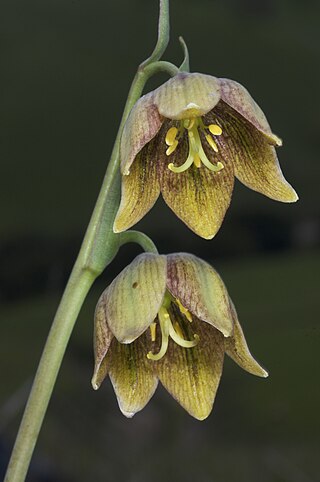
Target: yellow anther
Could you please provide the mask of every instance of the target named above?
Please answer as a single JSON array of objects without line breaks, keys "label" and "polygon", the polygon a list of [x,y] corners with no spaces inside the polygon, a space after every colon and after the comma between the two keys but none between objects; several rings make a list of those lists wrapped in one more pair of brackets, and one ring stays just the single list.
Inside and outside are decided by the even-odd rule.
[{"label": "yellow anther", "polygon": [[174,327],[175,330],[182,339],[184,339],[183,333],[181,328],[178,322],[175,322]]},{"label": "yellow anther", "polygon": [[214,135],[219,136],[222,134],[222,130],[221,127],[215,124],[210,124],[208,127],[210,132]]},{"label": "yellow anther", "polygon": [[194,157],[193,162],[196,167],[199,168],[201,167],[201,160],[198,154],[195,154]]},{"label": "yellow anther", "polygon": [[214,152],[218,152],[218,148],[216,143],[210,134],[205,130],[208,129],[214,135],[219,135],[222,133],[222,129],[217,124],[210,124],[209,126],[205,126],[201,117],[197,118],[185,119],[180,123],[180,128],[170,128],[167,133],[166,140],[167,145],[169,146],[166,151],[167,157],[174,152],[178,144],[176,137],[179,132],[179,139],[182,135],[183,128],[187,130],[189,146],[189,151],[187,159],[179,166],[175,166],[174,163],[169,163],[168,168],[175,173],[181,173],[190,168],[194,164],[195,168],[200,168],[202,164],[212,172],[218,172],[225,166],[220,162],[214,164],[209,160],[203,148],[200,133],[204,134],[208,143]]},{"label": "yellow anther", "polygon": [[218,148],[217,145],[209,133],[207,136],[206,134],[206,139],[211,148],[216,152],[218,152]]},{"label": "yellow anther", "polygon": [[[150,351],[147,354],[147,358],[155,361],[160,360],[166,353],[168,348],[169,336],[176,343],[180,346],[186,348],[191,348],[197,345],[199,340],[199,336],[195,334],[193,340],[185,340],[182,329],[177,321],[175,321],[173,326],[168,310],[169,307],[166,303],[166,297],[164,302],[160,308],[158,313],[158,317],[161,333],[161,344],[159,352],[155,354]],[[156,323],[151,323],[150,328],[152,341],[155,341],[156,335]],[[181,309],[189,313],[180,302]],[[172,301],[172,297],[167,297],[167,301],[171,299]],[[180,322],[183,322],[182,318]],[[177,299],[177,304],[179,303]]]},{"label": "yellow anther", "polygon": [[190,313],[187,308],[185,308],[182,304],[179,299],[176,298],[175,301],[178,306],[179,309],[182,314],[186,317],[189,322],[192,322],[192,317]]},{"label": "yellow anther", "polygon": [[151,322],[150,328],[151,338],[152,342],[155,342],[156,340],[156,324],[154,321],[152,324]]},{"label": "yellow anther", "polygon": [[167,132],[165,139],[166,144],[169,146],[171,146],[175,143],[177,134],[178,133],[178,129],[175,127],[171,127]]},{"label": "yellow anther", "polygon": [[167,156],[171,155],[175,150],[178,145],[178,141],[176,140],[175,139],[174,143],[167,148],[166,153]]}]

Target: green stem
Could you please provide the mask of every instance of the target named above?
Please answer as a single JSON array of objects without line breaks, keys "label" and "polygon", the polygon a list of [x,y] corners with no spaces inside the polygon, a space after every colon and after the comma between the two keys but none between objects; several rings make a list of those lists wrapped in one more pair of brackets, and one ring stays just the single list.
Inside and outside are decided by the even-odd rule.
[{"label": "green stem", "polygon": [[150,252],[158,255],[158,251],[155,245],[151,239],[145,234],[141,232],[133,230],[129,230],[131,231],[127,231],[120,234],[120,245],[126,244],[131,242],[139,244],[144,250],[146,252]]},{"label": "green stem", "polygon": [[159,60],[162,56],[166,49],[169,42],[170,33],[169,28],[170,30],[169,17],[169,0],[160,0],[159,22],[158,25],[158,37],[156,45],[150,57],[145,60],[141,65],[143,67],[151,63]]},{"label": "green stem", "polygon": [[183,50],[184,56],[183,62],[181,64],[179,68],[179,71],[182,72],[190,72],[190,62],[188,48],[182,36],[180,36],[179,39],[179,41]]},{"label": "green stem", "polygon": [[151,240],[141,233],[135,235],[128,233],[126,242],[124,234],[119,235],[112,232],[113,221],[119,202],[120,177],[119,170],[119,148],[122,129],[132,107],[139,98],[148,79],[159,71],[163,71],[173,76],[179,72],[178,68],[169,62],[157,61],[161,56],[168,42],[168,0],[161,0],[160,5],[159,36],[157,45],[151,57],[139,67],[130,89],[120,125],[108,166],[98,198],[78,256],[59,306],[46,342],[17,436],[5,478],[5,482],[24,482],[37,439],[69,339],[81,308],[89,290],[95,280],[116,255],[120,245],[133,239],[143,247],[153,252],[157,252]]}]

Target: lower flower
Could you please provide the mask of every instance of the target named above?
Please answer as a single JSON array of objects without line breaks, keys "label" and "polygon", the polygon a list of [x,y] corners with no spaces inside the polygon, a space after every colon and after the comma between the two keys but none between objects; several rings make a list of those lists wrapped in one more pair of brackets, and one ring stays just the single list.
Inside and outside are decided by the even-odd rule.
[{"label": "lower flower", "polygon": [[123,270],[103,293],[96,307],[94,344],[95,354],[95,367],[91,385],[97,390],[108,374],[115,390],[121,411],[126,417],[131,417],[145,406],[155,392],[159,380],[168,391],[190,415],[200,420],[206,419],[211,412],[222,372],[225,352],[243,369],[257,376],[266,377],[267,373],[252,356],[247,345],[233,305],[219,275],[210,265],[190,254],[181,253],[168,255],[142,254]]}]

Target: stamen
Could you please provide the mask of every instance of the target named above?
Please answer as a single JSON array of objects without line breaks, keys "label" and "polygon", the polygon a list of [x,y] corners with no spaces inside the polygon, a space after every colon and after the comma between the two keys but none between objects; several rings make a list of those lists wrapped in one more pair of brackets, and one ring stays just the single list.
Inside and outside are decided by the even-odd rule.
[{"label": "stamen", "polygon": [[[174,322],[175,328],[173,326],[167,309],[169,307],[166,303],[166,297],[165,300],[165,304],[162,305],[159,311],[158,316],[160,327],[162,339],[161,340],[161,346],[159,352],[155,354],[150,351],[146,354],[148,359],[156,361],[161,359],[165,354],[168,348],[169,335],[179,346],[186,348],[191,348],[197,345],[199,341],[199,337],[196,333],[194,336],[194,340],[185,340],[184,338],[182,329],[177,321]],[[183,306],[179,300],[175,300],[175,301],[179,307],[180,311],[185,312],[186,317],[190,320],[191,316],[189,312]],[[152,341],[155,341],[156,337],[156,323],[151,323],[150,328]],[[173,301],[172,296],[168,297],[167,301],[171,298]]]},{"label": "stamen", "polygon": [[218,148],[215,142],[212,137],[208,134],[207,136],[206,134],[206,139],[211,148],[217,153],[218,152]]},{"label": "stamen", "polygon": [[198,154],[195,154],[194,157],[193,162],[196,167],[199,168],[201,167],[201,160]]},{"label": "stamen", "polygon": [[152,322],[150,326],[151,338],[152,342],[155,342],[156,340],[156,324],[154,321],[153,324]]},{"label": "stamen", "polygon": [[177,145],[178,147],[178,142],[176,139],[171,146],[170,144],[166,151],[166,155],[168,156],[172,154],[176,149]]},{"label": "stamen", "polygon": [[182,330],[178,322],[175,322],[174,327],[175,330],[181,338],[184,338]]},{"label": "stamen", "polygon": [[200,143],[199,150],[199,155],[202,162],[207,168],[213,172],[217,172],[224,168],[224,166],[221,162],[217,162],[217,164],[215,165],[210,162],[205,153],[203,149],[201,144]]},{"label": "stamen", "polygon": [[199,336],[196,334],[194,334],[194,339],[195,340],[191,341],[186,340],[177,334],[171,323],[169,326],[169,334],[172,339],[179,345],[186,348],[190,348],[195,346],[198,344],[199,340]]},{"label": "stamen", "polygon": [[210,134],[206,134],[205,129],[209,129],[211,134],[219,136],[222,132],[221,127],[215,124],[211,124],[208,126],[203,125],[203,121],[200,117],[196,118],[186,119],[180,123],[180,129],[173,127],[168,130],[166,137],[166,143],[169,147],[167,148],[166,153],[169,156],[174,152],[178,144],[178,140],[176,138],[177,134],[181,135],[181,129],[185,128],[188,132],[189,148],[188,156],[185,162],[180,166],[176,166],[172,163],[168,163],[168,168],[175,173],[181,173],[185,171],[194,164],[196,168],[201,168],[201,161],[211,172],[217,172],[224,168],[222,162],[217,162],[217,164],[212,164],[209,160],[203,149],[198,128],[203,132],[208,143],[215,153],[219,151],[216,143]]},{"label": "stamen", "polygon": [[171,127],[167,132],[165,139],[166,144],[169,146],[173,145],[176,139],[177,133],[178,133],[178,129],[175,127]]},{"label": "stamen", "polygon": [[165,308],[161,307],[158,315],[159,319],[162,338],[161,342],[161,346],[159,351],[157,354],[153,354],[150,350],[147,354],[147,358],[155,361],[159,360],[164,356],[166,352],[168,347],[169,333],[169,327],[171,324],[169,315],[166,310]]},{"label": "stamen", "polygon": [[219,136],[222,134],[222,130],[221,127],[215,124],[210,124],[208,127],[210,132],[214,135]]},{"label": "stamen", "polygon": [[192,321],[192,317],[190,313],[187,308],[185,308],[182,304],[179,299],[175,298],[175,303],[177,304],[180,311],[187,319],[191,324]]}]

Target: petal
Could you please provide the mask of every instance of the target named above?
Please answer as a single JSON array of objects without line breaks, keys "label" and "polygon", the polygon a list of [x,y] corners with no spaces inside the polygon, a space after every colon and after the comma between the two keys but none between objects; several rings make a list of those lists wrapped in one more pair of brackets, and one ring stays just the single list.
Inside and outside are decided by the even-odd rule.
[{"label": "petal", "polygon": [[212,76],[196,73],[180,73],[162,85],[153,92],[153,101],[157,106],[159,113],[165,117],[171,119],[181,119],[200,116],[210,111],[218,102],[220,98],[220,88],[218,79]]},{"label": "petal", "polygon": [[176,167],[182,165],[188,157],[188,151],[189,147],[186,134],[184,135],[173,154],[166,156],[164,151],[159,159],[159,163],[161,190],[164,199],[167,204],[180,219],[192,230],[198,235],[206,239],[212,239],[218,231],[221,225],[230,202],[234,183],[233,165],[226,159],[222,157],[221,152],[216,153],[208,151],[203,142],[203,146],[210,161],[214,163],[221,162],[225,166],[222,170],[216,173],[212,172],[203,165],[198,168],[193,165],[185,171],[180,173],[173,172],[168,168],[168,164],[172,162]]},{"label": "petal", "polygon": [[157,169],[156,138],[146,145],[138,155],[131,166],[130,173],[122,176],[121,197],[121,202],[115,220],[113,230],[117,233],[128,229],[135,224],[152,208],[158,197],[160,192],[160,186]]},{"label": "petal", "polygon": [[120,343],[130,343],[143,333],[156,317],[164,296],[166,288],[166,257],[149,253],[145,253],[135,258],[135,260],[120,273],[102,295],[101,302],[104,307],[109,328]]},{"label": "petal", "polygon": [[234,165],[235,176],[244,184],[248,187],[265,195],[275,200],[285,202],[295,202],[298,198],[296,192],[285,179],[281,170],[274,147],[270,145],[266,137],[250,123],[241,117],[224,102],[220,102],[216,108],[206,116],[206,121],[219,123],[224,133],[217,140],[218,147],[220,151],[224,150]]},{"label": "petal", "polygon": [[221,91],[221,99],[236,111],[249,122],[254,125],[257,129],[265,135],[271,144],[281,146],[283,141],[273,134],[265,115],[261,109],[248,92],[247,89],[237,82],[229,79],[220,78],[219,80]]},{"label": "petal", "polygon": [[183,306],[200,319],[212,325],[226,336],[230,336],[233,329],[233,322],[228,293],[222,280],[216,271],[207,263],[191,254],[183,253],[175,253],[167,256],[167,287],[173,296],[180,300]]},{"label": "petal", "polygon": [[153,97],[153,93],[149,93],[140,98],[134,106],[131,111],[124,126],[121,138],[120,149],[121,171],[124,174],[128,174],[130,167],[136,156],[140,151],[158,132],[162,124],[163,120],[159,113],[157,108],[154,104]]},{"label": "petal", "polygon": [[234,306],[231,300],[230,301],[233,315],[234,325],[234,331],[232,336],[225,339],[225,349],[227,354],[242,368],[248,372],[254,375],[262,377],[268,377],[268,372],[262,368],[260,364],[254,359],[250,352],[248,347],[240,324],[238,320],[237,314]]},{"label": "petal", "polygon": [[94,351],[95,363],[94,372],[91,383],[94,389],[97,390],[100,386],[107,374],[105,366],[101,366],[109,349],[113,336],[111,331],[107,324],[107,322],[105,310],[105,306],[103,300],[103,296],[101,296],[99,300],[95,311],[94,328]]},{"label": "petal", "polygon": [[[178,345],[170,339],[167,352],[161,360],[155,362],[155,369],[160,381],[167,390],[190,415],[199,420],[207,418],[212,409],[216,393],[222,372],[224,353],[223,335],[212,327],[200,321],[195,319],[193,323],[184,323],[180,325],[183,331],[185,339],[192,339],[194,333],[198,334],[200,338],[198,345],[193,348],[184,348]],[[173,322],[178,320],[171,319]]]},{"label": "petal", "polygon": [[148,345],[147,335],[145,333],[131,344],[124,345],[119,343],[114,339],[111,345],[110,350],[107,356],[109,369],[109,374],[118,402],[120,409],[125,416],[130,418],[136,413],[144,408],[153,395],[157,387],[158,380],[154,372],[153,364],[147,359]]}]

